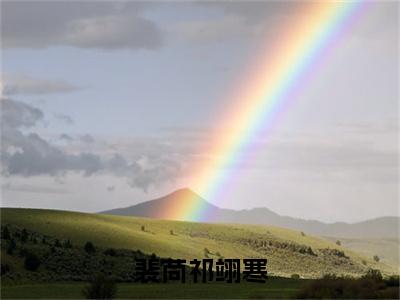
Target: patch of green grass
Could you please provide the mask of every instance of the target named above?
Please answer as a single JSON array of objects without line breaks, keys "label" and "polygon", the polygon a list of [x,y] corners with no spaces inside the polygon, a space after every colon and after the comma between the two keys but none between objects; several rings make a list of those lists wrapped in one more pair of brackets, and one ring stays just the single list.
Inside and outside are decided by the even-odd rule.
[{"label": "patch of green grass", "polygon": [[[136,284],[122,283],[117,285],[117,293],[116,298],[126,299],[131,298],[141,299],[150,298],[207,298],[211,299],[220,298],[242,299],[255,298],[293,298],[304,283],[298,280],[275,279],[267,281],[265,284],[253,283],[227,284],[221,283],[201,284]],[[50,284],[38,284],[8,285],[2,286],[1,295],[2,298],[18,298],[65,299],[69,298],[78,299],[83,297],[81,292],[85,284],[83,283],[54,283]]]},{"label": "patch of green grass", "polygon": [[[392,238],[374,238],[376,239],[371,238],[367,239],[368,238],[341,238],[341,243],[344,247],[360,253],[361,254],[367,257],[373,257],[374,255],[378,255],[382,262],[395,267],[400,271],[400,240]],[[332,237],[325,237],[330,241],[337,239]]]}]

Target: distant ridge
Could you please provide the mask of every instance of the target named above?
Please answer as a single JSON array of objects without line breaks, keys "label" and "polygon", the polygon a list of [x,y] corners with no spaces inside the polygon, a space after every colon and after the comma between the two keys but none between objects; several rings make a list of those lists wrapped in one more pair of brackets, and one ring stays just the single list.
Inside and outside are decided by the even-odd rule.
[{"label": "distant ridge", "polygon": [[352,223],[337,222],[329,224],[314,220],[305,220],[286,216],[282,216],[266,208],[255,208],[248,210],[242,210],[222,209],[206,201],[189,189],[185,188],[176,191],[163,197],[133,205],[128,207],[109,210],[100,213],[104,214],[126,216],[135,216],[162,219],[172,219],[164,214],[171,207],[179,207],[184,204],[179,202],[185,201],[194,201],[201,202],[202,206],[206,209],[210,217],[203,221],[211,222],[270,225],[288,228],[303,231],[314,235],[340,237],[347,238],[398,238],[400,218],[390,216],[367,220],[362,222]]}]

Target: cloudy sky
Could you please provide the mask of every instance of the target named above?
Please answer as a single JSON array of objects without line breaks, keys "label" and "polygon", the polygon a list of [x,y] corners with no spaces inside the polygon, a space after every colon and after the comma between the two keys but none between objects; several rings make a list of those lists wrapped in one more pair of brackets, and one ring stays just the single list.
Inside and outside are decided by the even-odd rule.
[{"label": "cloudy sky", "polygon": [[[252,79],[243,75],[251,68],[260,45],[267,43],[266,51],[279,40],[282,29],[300,14],[306,2],[153,2],[1,1],[2,47],[2,206],[50,208],[93,212],[130,205],[157,197],[189,185],[192,167],[218,159],[206,151],[212,133],[226,130],[219,122],[224,110],[232,105],[231,93],[235,93],[236,83]],[[216,205],[237,209],[265,206],[280,214],[326,221],[357,221],[380,216],[398,214],[398,115],[399,19],[397,2],[379,1],[372,3],[329,55],[309,83],[266,137],[260,137],[263,141],[261,149],[245,166],[232,166],[229,198],[213,201]]]}]

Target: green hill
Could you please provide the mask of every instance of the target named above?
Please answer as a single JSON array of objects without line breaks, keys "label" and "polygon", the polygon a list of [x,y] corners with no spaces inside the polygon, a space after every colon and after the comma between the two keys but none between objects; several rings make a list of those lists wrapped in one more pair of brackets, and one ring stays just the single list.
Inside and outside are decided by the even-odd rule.
[{"label": "green hill", "polygon": [[82,245],[88,241],[99,247],[138,250],[148,254],[154,253],[161,257],[168,257],[189,259],[205,257],[205,248],[209,250],[208,256],[212,258],[224,257],[229,258],[268,258],[268,271],[274,275],[289,276],[296,273],[306,278],[318,277],[326,273],[345,274],[356,276],[364,274],[368,268],[376,268],[387,274],[396,273],[396,268],[375,261],[328,241],[297,231],[269,226],[229,224],[215,224],[160,220],[146,218],[114,216],[63,211],[32,209],[1,208],[1,224],[15,226],[62,239],[69,239],[76,245]]}]

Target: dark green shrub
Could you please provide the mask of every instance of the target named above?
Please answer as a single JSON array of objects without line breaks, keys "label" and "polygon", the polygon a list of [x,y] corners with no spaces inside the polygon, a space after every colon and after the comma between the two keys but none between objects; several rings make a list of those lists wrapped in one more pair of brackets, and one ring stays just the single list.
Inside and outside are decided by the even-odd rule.
[{"label": "dark green shrub", "polygon": [[380,271],[376,269],[369,269],[366,274],[361,277],[363,279],[370,279],[376,282],[382,282],[383,278],[383,277]]},{"label": "dark green shrub", "polygon": [[4,275],[10,271],[10,268],[8,264],[1,264],[1,276]]},{"label": "dark green shrub", "polygon": [[71,247],[72,249],[72,244],[70,240],[68,238],[68,240],[64,242],[64,248],[70,249]]},{"label": "dark green shrub", "polygon": [[24,265],[26,270],[32,271],[36,271],[41,263],[39,259],[35,254],[31,253],[28,252],[25,257]]},{"label": "dark green shrub", "polygon": [[104,254],[109,256],[113,256],[113,257],[117,255],[116,251],[112,248],[108,248],[110,249],[106,249],[104,252]]},{"label": "dark green shrub", "polygon": [[204,248],[204,255],[207,259],[209,257],[210,251],[209,252],[208,248]]},{"label": "dark green shrub", "polygon": [[145,226],[143,224],[141,227],[141,231],[145,231]]},{"label": "dark green shrub", "polygon": [[400,280],[398,275],[394,275],[389,277],[384,280],[385,284],[389,287],[399,287]]},{"label": "dark green shrub", "polygon": [[24,228],[21,232],[21,234],[20,239],[22,243],[25,243],[27,241],[28,237],[28,233],[26,229]]},{"label": "dark green shrub", "polygon": [[8,254],[12,255],[17,246],[16,243],[14,239],[13,239],[9,240],[9,241],[7,249],[7,254]]},{"label": "dark green shrub", "polygon": [[378,261],[379,263],[380,259],[378,255],[374,255],[373,258],[377,263]]},{"label": "dark green shrub", "polygon": [[300,279],[300,275],[298,274],[292,274],[291,277],[293,279]]},{"label": "dark green shrub", "polygon": [[102,274],[98,274],[100,275],[95,276],[91,282],[86,286],[84,288],[82,292],[86,299],[113,299],[115,296],[117,289],[116,283],[107,278]]},{"label": "dark green shrub", "polygon": [[367,261],[363,259],[362,262],[363,265],[367,265]]},{"label": "dark green shrub", "polygon": [[1,239],[9,240],[11,237],[11,235],[7,226],[4,226],[1,234]]},{"label": "dark green shrub", "polygon": [[92,242],[86,242],[86,244],[84,246],[85,251],[89,254],[95,253],[96,251],[96,250]]},{"label": "dark green shrub", "polygon": [[339,298],[343,299],[348,298],[374,299],[379,298],[388,298],[399,299],[399,292],[398,288],[391,287],[382,280],[382,276],[379,270],[370,269],[364,276],[358,279],[347,277],[338,277],[335,275],[329,274],[325,275],[322,279],[312,280],[302,287],[296,296],[301,299],[308,298],[323,298],[328,299]]}]

